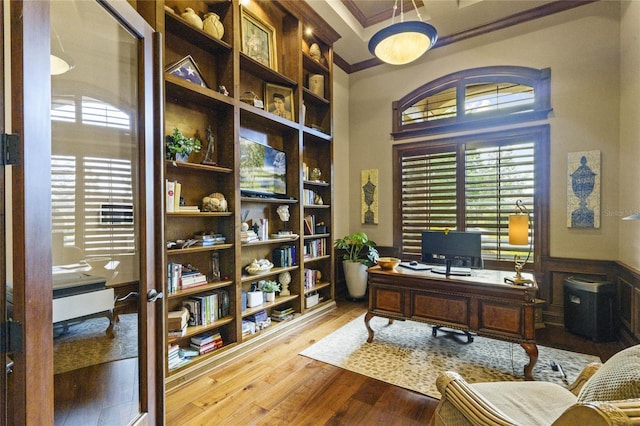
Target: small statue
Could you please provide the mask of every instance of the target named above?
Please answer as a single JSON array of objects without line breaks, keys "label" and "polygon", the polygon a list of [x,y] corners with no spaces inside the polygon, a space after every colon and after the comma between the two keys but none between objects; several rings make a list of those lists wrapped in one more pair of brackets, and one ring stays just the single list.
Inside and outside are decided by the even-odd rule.
[{"label": "small statue", "polygon": [[319,181],[321,176],[321,172],[319,168],[313,168],[310,174],[310,179],[313,181]]},{"label": "small statue", "polygon": [[206,149],[205,158],[202,160],[202,164],[209,165],[214,165],[216,164],[214,156],[215,152],[215,148],[213,132],[209,125],[206,130],[206,139],[208,144]]},{"label": "small statue", "polygon": [[282,272],[278,277],[278,281],[280,282],[281,286],[280,296],[286,296],[290,295],[289,286],[289,285],[291,281],[291,276],[289,272]]},{"label": "small statue", "polygon": [[322,59],[320,48],[318,44],[314,43],[310,46],[309,50],[309,54],[311,58],[318,62],[321,62],[321,57]]},{"label": "small statue", "polygon": [[224,27],[219,17],[216,13],[210,12],[204,15],[203,26],[203,31],[207,33],[213,37],[217,39],[221,39],[224,33]]}]

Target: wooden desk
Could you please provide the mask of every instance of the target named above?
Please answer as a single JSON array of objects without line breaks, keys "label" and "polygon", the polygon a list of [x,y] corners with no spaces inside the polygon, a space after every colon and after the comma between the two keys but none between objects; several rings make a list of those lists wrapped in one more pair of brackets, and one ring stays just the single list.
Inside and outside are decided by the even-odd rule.
[{"label": "wooden desk", "polygon": [[368,342],[373,341],[374,333],[369,324],[372,317],[377,316],[388,318],[391,323],[394,319],[403,320],[412,320],[475,333],[482,336],[519,343],[524,349],[529,357],[529,363],[524,366],[524,375],[526,380],[533,380],[532,371],[538,359],[538,351],[535,341],[535,300],[538,287],[532,274],[522,274],[535,282],[530,286],[515,286],[504,282],[504,277],[513,276],[514,272],[490,270],[473,270],[471,276],[446,276],[428,271],[416,271],[399,266],[394,270],[382,270],[377,266],[369,269],[369,302],[368,311],[365,316],[365,325],[369,333]]}]

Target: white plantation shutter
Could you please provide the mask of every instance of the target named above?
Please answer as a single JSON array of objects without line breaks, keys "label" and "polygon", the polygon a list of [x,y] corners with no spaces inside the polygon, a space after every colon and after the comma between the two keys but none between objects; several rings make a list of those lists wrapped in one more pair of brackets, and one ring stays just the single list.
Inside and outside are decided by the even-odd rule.
[{"label": "white plantation shutter", "polygon": [[127,160],[93,157],[84,157],[78,166],[76,157],[55,155],[52,158],[52,202],[53,232],[62,234],[64,246],[69,247],[76,246],[83,252],[84,258],[108,257],[135,253],[135,244],[132,175],[132,163]]}]

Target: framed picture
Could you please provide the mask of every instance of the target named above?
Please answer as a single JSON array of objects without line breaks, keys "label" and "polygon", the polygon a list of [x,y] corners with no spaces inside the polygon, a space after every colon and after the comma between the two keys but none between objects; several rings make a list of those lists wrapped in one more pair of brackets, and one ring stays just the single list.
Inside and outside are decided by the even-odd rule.
[{"label": "framed picture", "polygon": [[182,79],[186,80],[203,87],[208,88],[208,87],[197,65],[191,56],[189,55],[177,62],[166,67],[166,72]]},{"label": "framed picture", "polygon": [[245,8],[241,7],[241,38],[242,42],[241,49],[243,53],[260,63],[276,71],[277,71],[275,37],[275,29],[270,25],[261,20]]},{"label": "framed picture", "polygon": [[294,113],[295,109],[293,92],[292,88],[269,83],[265,83],[264,99],[263,100],[267,110],[268,111],[278,116],[294,121],[295,117]]}]

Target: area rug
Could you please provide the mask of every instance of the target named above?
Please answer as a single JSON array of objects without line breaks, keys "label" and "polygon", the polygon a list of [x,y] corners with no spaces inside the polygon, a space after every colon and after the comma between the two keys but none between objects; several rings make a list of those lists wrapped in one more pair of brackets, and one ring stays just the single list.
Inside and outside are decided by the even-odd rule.
[{"label": "area rug", "polygon": [[[371,319],[370,324],[375,333],[373,343],[366,343],[368,335],[362,315],[303,351],[301,355],[333,365],[436,398],[441,398],[435,384],[438,374],[443,371],[456,371],[470,383],[497,381],[524,381],[523,368],[528,362],[528,356],[519,344],[475,336],[473,342],[467,343],[466,337],[439,331],[437,337],[432,337],[431,325],[410,321],[397,321],[389,325],[387,319],[376,317]],[[533,372],[534,379],[563,383],[560,373],[552,369],[550,365],[553,360],[563,368],[569,382],[573,381],[585,365],[593,361],[601,362],[598,357],[551,348],[538,345],[539,357]]]},{"label": "area rug", "polygon": [[[115,337],[112,339],[106,336],[105,331],[110,323],[106,317],[89,319],[77,324],[70,326],[69,331],[54,338],[54,373],[57,374],[97,364],[135,357],[137,356],[138,340],[138,333],[137,329],[138,321],[136,314],[125,314],[119,316],[119,321],[115,323],[114,332]],[[55,329],[56,333],[60,330]]]}]

